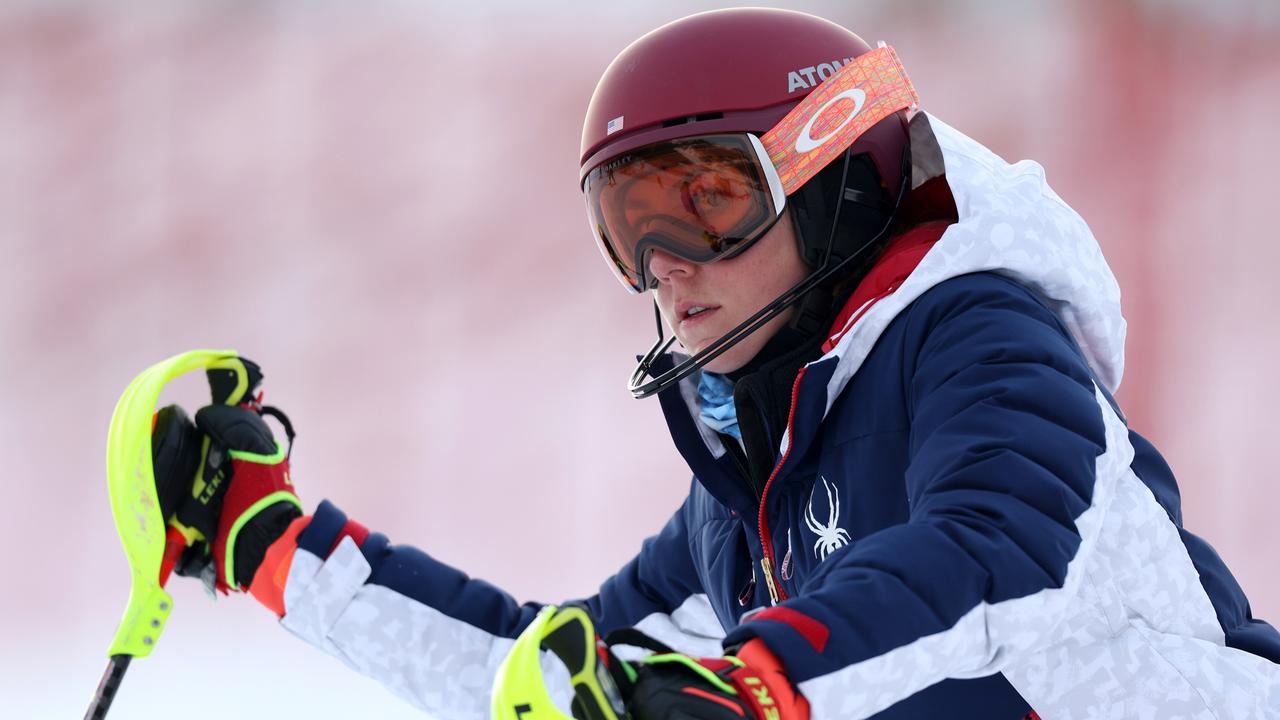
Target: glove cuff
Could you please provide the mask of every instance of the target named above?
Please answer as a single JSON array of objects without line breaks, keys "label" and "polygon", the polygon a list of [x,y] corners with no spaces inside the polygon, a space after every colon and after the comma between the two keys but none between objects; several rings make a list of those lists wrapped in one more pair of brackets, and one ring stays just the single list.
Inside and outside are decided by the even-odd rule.
[{"label": "glove cuff", "polygon": [[285,616],[284,592],[297,546],[298,535],[307,527],[311,520],[311,515],[295,518],[282,535],[268,547],[254,575],[249,591],[254,598],[281,618]]},{"label": "glove cuff", "polygon": [[[259,514],[278,503],[292,504],[301,516],[301,504],[292,487],[285,447],[276,442],[277,451],[271,456],[232,450],[228,452],[232,461],[234,482],[230,483],[219,518],[219,524],[212,550],[217,572],[217,588],[223,592],[240,589],[235,565],[237,541],[246,525],[257,518]],[[255,569],[245,568],[240,576],[253,577]]]}]

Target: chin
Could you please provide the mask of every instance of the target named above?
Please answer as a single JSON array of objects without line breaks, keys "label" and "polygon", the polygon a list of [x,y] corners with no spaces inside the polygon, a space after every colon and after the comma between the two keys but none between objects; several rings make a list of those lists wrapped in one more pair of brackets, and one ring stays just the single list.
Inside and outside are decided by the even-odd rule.
[{"label": "chin", "polygon": [[[790,314],[788,310],[788,314],[774,319],[763,327],[740,340],[730,348],[713,360],[705,364],[702,368],[718,374],[725,374],[736,371],[749,363],[763,348]],[[713,339],[704,341],[699,351],[710,345],[721,336],[717,335]]]},{"label": "chin", "polygon": [[703,369],[719,374],[726,374],[737,370],[746,365],[759,349],[752,347],[743,347],[748,342],[744,340],[735,345],[711,361],[704,365]]}]

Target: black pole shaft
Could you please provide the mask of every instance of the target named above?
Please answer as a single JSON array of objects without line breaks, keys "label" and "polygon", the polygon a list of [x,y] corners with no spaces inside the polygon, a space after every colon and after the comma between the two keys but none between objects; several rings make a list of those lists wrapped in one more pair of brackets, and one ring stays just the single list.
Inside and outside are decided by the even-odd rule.
[{"label": "black pole shaft", "polygon": [[84,720],[102,720],[106,715],[132,658],[132,656],[125,654],[111,656],[109,662],[85,716]]}]

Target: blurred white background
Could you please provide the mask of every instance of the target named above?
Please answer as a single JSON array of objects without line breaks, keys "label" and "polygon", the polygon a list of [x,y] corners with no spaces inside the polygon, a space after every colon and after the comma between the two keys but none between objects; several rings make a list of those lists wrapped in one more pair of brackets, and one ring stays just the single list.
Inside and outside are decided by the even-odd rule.
[{"label": "blurred white background", "polygon": [[[588,232],[577,184],[580,119],[599,73],[625,44],[664,22],[727,2],[588,3],[206,2],[10,2],[0,5],[0,358],[4,592],[1,596],[0,717],[80,718],[105,664],[105,651],[128,597],[128,573],[108,509],[103,460],[107,423],[118,394],[144,366],[192,347],[233,347],[265,367],[268,400],[286,409],[299,429],[294,475],[308,508],[327,496],[364,523],[533,600],[587,595],[657,529],[688,488],[688,472],[670,445],[656,403],[631,401],[623,382],[653,333],[650,304],[623,292],[601,262]],[[1273,129],[1280,99],[1280,6],[1273,2],[1106,2],[865,0],[792,4],[896,45],[928,109],[1010,159],[1039,159],[1057,191],[1091,223],[1120,279],[1130,324],[1129,365],[1120,397],[1133,425],[1156,442],[1180,478],[1187,526],[1216,545],[1250,595],[1256,615],[1280,621],[1274,452],[1280,389],[1279,283],[1280,249],[1271,226],[1280,146]],[[130,668],[112,718],[420,717],[410,707],[277,628],[273,617],[242,596],[208,602],[191,582],[171,583],[177,606],[155,654]],[[175,388],[171,399],[200,405],[199,378]]]}]

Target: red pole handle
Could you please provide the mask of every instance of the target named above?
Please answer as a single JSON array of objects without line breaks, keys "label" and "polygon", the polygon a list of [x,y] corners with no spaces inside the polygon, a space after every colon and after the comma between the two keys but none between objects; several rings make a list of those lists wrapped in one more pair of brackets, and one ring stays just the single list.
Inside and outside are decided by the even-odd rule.
[{"label": "red pole handle", "polygon": [[182,552],[187,545],[186,537],[175,527],[171,525],[167,529],[165,550],[162,557],[162,562],[159,575],[159,584],[161,588],[165,586]]}]

